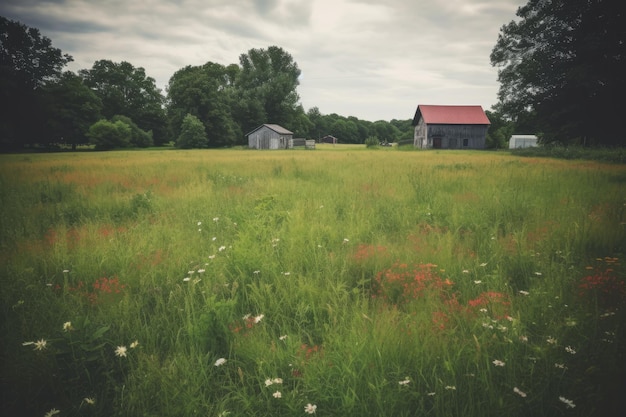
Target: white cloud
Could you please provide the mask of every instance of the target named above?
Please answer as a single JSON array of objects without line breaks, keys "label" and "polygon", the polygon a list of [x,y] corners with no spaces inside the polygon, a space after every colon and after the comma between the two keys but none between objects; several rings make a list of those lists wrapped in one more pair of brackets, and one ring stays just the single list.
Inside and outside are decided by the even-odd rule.
[{"label": "white cloud", "polygon": [[141,1],[113,0],[5,0],[0,6],[0,15],[37,28],[65,53],[73,56],[72,70],[90,68],[96,60],[127,61],[137,67],[143,67],[162,89],[173,73],[186,65],[200,65],[208,61],[224,64],[238,63],[239,56],[251,49],[277,45],[292,55],[303,74],[298,91],[305,109],[317,106],[323,114],[335,113],[370,120],[411,119],[417,104],[481,104],[487,109],[497,101],[496,70],[490,66],[489,55],[496,41],[500,27],[515,18],[515,12],[524,0],[366,0],[145,0]]}]

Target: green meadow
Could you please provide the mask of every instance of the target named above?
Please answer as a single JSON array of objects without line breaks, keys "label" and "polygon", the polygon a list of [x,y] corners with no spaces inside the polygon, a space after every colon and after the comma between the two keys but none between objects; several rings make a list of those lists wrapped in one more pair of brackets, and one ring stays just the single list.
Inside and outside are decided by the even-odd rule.
[{"label": "green meadow", "polygon": [[626,166],[588,161],[516,157],[507,152],[370,150],[363,147],[319,145],[316,150],[160,150],[0,155],[0,273],[2,320],[2,414],[36,416],[404,416],[608,416],[624,410],[626,294],[623,261],[626,245]]}]

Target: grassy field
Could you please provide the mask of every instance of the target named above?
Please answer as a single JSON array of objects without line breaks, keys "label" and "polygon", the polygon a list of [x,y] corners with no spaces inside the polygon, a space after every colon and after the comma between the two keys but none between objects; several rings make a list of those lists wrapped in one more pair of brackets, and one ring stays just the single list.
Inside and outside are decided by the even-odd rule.
[{"label": "grassy field", "polygon": [[369,150],[362,147],[321,145],[315,151],[177,150],[0,155],[2,415],[30,416],[154,416],[499,416],[608,416],[624,410],[626,294],[622,262],[626,246],[626,166],[512,156],[507,152]]}]

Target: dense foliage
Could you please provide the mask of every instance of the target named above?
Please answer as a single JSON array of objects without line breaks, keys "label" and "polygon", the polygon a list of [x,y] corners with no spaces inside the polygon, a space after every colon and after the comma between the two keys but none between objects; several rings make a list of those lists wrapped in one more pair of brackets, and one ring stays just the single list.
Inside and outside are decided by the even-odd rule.
[{"label": "dense foliage", "polygon": [[128,62],[115,63],[108,60],[100,60],[94,63],[92,69],[79,71],[85,85],[92,89],[102,102],[102,112],[104,117],[110,118],[116,115],[122,115],[128,117],[142,130],[152,132],[155,144],[159,145],[168,141],[163,104],[164,99],[153,78],[147,76],[143,68],[136,68]]},{"label": "dense foliage", "polygon": [[46,127],[42,87],[48,83],[58,81],[65,65],[73,60],[71,56],[62,53],[60,49],[53,47],[50,39],[41,35],[38,29],[28,27],[18,22],[12,21],[0,16],[0,100],[3,104],[3,109],[0,113],[0,146],[6,149],[39,142]]},{"label": "dense foliage", "polygon": [[[245,134],[264,123],[279,124],[294,132],[295,137],[316,138],[331,135],[338,138],[341,143],[364,143],[369,136],[388,143],[410,138],[412,130],[410,119],[372,122],[333,114],[323,116],[315,106],[306,113],[300,103],[297,89],[301,72],[291,55],[278,46],[254,49],[240,55],[238,64],[223,65],[211,62],[198,66],[187,66],[175,72],[170,79],[165,96],[143,69],[125,61],[118,63],[103,59],[95,62],[92,68],[78,71],[78,75],[68,72],[62,75],[62,68],[73,59],[51,45],[51,40],[40,35],[39,31],[2,17],[2,71],[0,75],[3,101],[13,103],[1,117],[1,149],[38,145],[68,145],[75,149],[77,145],[97,144],[100,149],[122,146],[142,147],[176,142],[181,135],[183,121],[188,114],[195,116],[203,125],[207,140],[201,147],[220,147],[246,144]],[[114,117],[120,118],[133,132],[130,140],[103,141],[88,134],[90,126],[102,118],[114,123]],[[102,122],[95,130],[103,128]]]},{"label": "dense foliage", "polygon": [[499,68],[500,87],[498,108],[503,114],[516,121],[520,128],[543,133],[543,141],[576,142],[587,144],[623,145],[625,141],[619,104],[626,93],[626,28],[623,2],[619,0],[531,0],[517,11],[518,19],[503,26],[491,56],[491,63]]},{"label": "dense foliage", "polygon": [[187,114],[183,120],[180,134],[176,142],[176,146],[183,149],[198,148],[206,148],[208,145],[208,140],[204,126],[200,120],[195,116],[191,114]]},{"label": "dense foliage", "polygon": [[94,144],[97,150],[107,150],[117,148],[129,147],[131,142],[132,130],[130,126],[120,120],[114,122],[103,119],[91,125],[86,135],[90,138],[91,143]]}]

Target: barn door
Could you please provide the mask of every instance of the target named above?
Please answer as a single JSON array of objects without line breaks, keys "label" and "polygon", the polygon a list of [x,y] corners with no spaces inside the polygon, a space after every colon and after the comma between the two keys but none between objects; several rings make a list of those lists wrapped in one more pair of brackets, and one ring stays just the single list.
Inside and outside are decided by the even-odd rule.
[{"label": "barn door", "polygon": [[433,148],[437,149],[441,149],[442,143],[442,138],[440,137],[435,136],[434,138],[433,136]]}]

